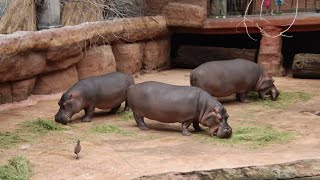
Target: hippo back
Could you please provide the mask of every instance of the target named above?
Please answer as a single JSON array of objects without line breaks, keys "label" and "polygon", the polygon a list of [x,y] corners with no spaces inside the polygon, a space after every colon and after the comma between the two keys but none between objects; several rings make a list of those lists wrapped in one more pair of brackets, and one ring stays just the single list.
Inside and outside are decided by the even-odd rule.
[{"label": "hippo back", "polygon": [[255,63],[248,60],[240,59],[233,59],[235,60],[214,61],[208,62],[203,64],[199,66],[191,72],[190,77],[190,82],[191,86],[201,87],[200,88],[206,91],[213,96],[218,97],[223,97],[231,95],[235,93],[243,93],[254,89],[262,73],[262,69]]}]

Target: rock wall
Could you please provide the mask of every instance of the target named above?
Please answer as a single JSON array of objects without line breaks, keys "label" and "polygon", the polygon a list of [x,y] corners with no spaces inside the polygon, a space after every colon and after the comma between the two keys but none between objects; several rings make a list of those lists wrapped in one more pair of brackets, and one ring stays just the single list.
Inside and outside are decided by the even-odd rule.
[{"label": "rock wall", "polygon": [[179,27],[194,27],[192,28],[199,27],[203,27],[206,19],[207,17],[208,1],[206,0],[200,0],[194,1],[196,0],[147,0],[146,3],[149,11],[147,12],[151,15],[162,15],[168,18],[168,26]]},{"label": "rock wall", "polygon": [[290,180],[294,179],[305,180],[315,180],[320,178],[320,159],[310,159],[306,160],[300,160],[286,163],[256,166],[241,167],[237,168],[232,168],[216,169],[203,171],[181,172],[170,172],[162,174],[158,174],[140,177],[133,180],[151,180],[184,179],[200,180],[204,179],[209,180],[228,179],[237,180],[265,179],[263,180],[270,179],[268,180],[275,179]]},{"label": "rock wall", "polygon": [[34,32],[26,32],[22,31],[6,35],[0,35],[0,104],[21,101],[27,99],[30,94],[41,95],[63,92],[75,83],[80,80],[87,77],[100,75],[118,70],[130,74],[138,73],[144,68],[142,63],[149,62],[151,58],[155,64],[153,67],[147,66],[147,68],[157,69],[169,62],[169,56],[166,54],[170,53],[168,30],[165,17],[160,16],[155,16],[151,17],[129,18],[118,20],[87,23],[74,26],[66,26],[61,28],[45,30]]}]

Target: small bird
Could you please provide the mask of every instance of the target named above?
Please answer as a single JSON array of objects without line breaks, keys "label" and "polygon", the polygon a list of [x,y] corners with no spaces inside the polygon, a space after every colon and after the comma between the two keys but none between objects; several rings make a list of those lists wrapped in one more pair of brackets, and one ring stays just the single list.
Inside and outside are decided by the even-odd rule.
[{"label": "small bird", "polygon": [[79,157],[79,153],[81,150],[80,140],[78,140],[77,143],[76,147],[75,145],[74,153],[77,155],[76,158],[77,160]]}]

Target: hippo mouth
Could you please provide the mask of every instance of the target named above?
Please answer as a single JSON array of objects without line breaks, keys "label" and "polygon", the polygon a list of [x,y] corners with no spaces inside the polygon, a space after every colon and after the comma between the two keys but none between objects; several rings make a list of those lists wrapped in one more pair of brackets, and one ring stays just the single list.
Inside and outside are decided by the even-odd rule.
[{"label": "hippo mouth", "polygon": [[213,127],[209,129],[209,132],[212,137],[215,136],[217,136],[217,131],[218,133],[219,128],[223,128],[219,125],[214,127]]},{"label": "hippo mouth", "polygon": [[209,129],[210,135],[213,136],[211,137],[216,136],[220,138],[227,138],[231,137],[232,133],[232,131],[231,127],[223,127],[222,125],[218,125],[218,126],[213,127]]},{"label": "hippo mouth", "polygon": [[60,116],[61,117],[57,116],[55,117],[55,121],[64,125],[67,125],[71,118],[72,117],[68,114],[67,114]]}]

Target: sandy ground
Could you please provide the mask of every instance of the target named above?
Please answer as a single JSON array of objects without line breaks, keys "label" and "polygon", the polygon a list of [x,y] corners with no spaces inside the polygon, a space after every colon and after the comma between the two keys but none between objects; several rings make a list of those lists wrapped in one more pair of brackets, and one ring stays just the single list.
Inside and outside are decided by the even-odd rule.
[{"label": "sandy ground", "polygon": [[[221,101],[230,115],[229,124],[233,127],[245,125],[268,126],[278,130],[295,132],[295,136],[285,143],[270,145],[260,148],[254,149],[243,146],[230,146],[204,141],[205,138],[211,138],[206,133],[200,134],[195,133],[191,136],[185,137],[181,135],[181,127],[180,123],[170,124],[164,124],[146,119],[146,124],[152,130],[146,131],[140,131],[137,127],[134,120],[122,121],[120,115],[107,115],[98,112],[91,123],[83,123],[79,122],[82,112],[73,117],[74,121],[68,126],[66,131],[49,133],[31,143],[22,144],[15,148],[1,150],[0,157],[0,163],[4,164],[9,157],[16,155],[25,155],[34,165],[34,175],[31,179],[130,179],[144,175],[176,171],[207,170],[217,168],[227,168],[288,162],[303,159],[315,159],[320,158],[320,117],[314,114],[320,111],[320,80],[312,80],[294,79],[289,77],[275,78],[275,83],[279,90],[307,92],[313,95],[312,99],[306,102],[299,102],[284,109],[273,109],[251,103],[245,105],[235,101],[233,97]],[[45,118],[52,119],[58,109],[57,102],[61,94],[49,96],[34,96],[21,103],[0,106],[0,132],[11,131],[16,128],[17,123],[38,118]],[[189,70],[183,70],[171,70],[139,76],[136,80],[137,83],[149,80],[157,81],[180,85],[189,85]],[[89,134],[86,129],[98,124],[113,124],[134,135],[128,136],[117,134]],[[76,161],[73,150],[77,138],[81,140],[82,148],[80,159]],[[193,131],[192,126],[189,131]]]}]

